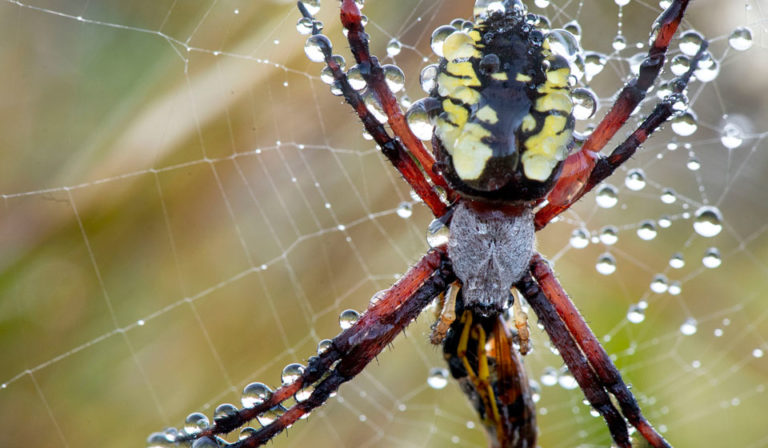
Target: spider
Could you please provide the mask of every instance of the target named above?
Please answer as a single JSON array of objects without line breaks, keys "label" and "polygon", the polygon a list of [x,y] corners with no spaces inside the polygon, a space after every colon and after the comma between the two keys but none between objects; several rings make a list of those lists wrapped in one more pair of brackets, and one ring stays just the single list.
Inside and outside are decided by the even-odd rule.
[{"label": "spider", "polygon": [[[218,446],[215,436],[235,430],[258,416],[264,427],[245,431],[232,447],[258,447],[322,404],[344,383],[352,379],[437,297],[441,312],[433,326],[432,343],[441,344],[450,370],[473,405],[489,435],[491,447],[535,447],[537,431],[531,394],[520,356],[528,350],[526,316],[513,292],[526,299],[592,407],[602,416],[617,447],[631,448],[630,425],[653,448],[670,446],[643,415],[631,391],[542,256],[534,251],[534,235],[629,159],[650,134],[675,113],[675,104],[685,101],[683,93],[708,45],[703,41],[687,72],[671,82],[672,93],[660,102],[627,139],[606,156],[599,153],[624,124],[652,86],[664,64],[667,48],[683,17],[690,0],[672,0],[659,17],[651,35],[650,47],[637,75],[619,93],[611,109],[586,139],[575,136],[569,62],[553,47],[560,36],[543,28],[544,18],[527,12],[520,0],[476,0],[475,23],[467,22],[445,35],[430,94],[403,113],[385,80],[385,69],[370,52],[358,0],[343,0],[339,11],[349,44],[366,85],[367,95],[386,117],[379,121],[370,104],[352,87],[330,42],[301,1],[297,5],[312,30],[306,49],[310,59],[324,62],[335,80],[333,88],[351,105],[383,153],[437,218],[431,227],[444,229],[431,240],[431,249],[349,327],[295,373],[295,379],[272,392],[261,386],[252,406],[219,415],[210,427],[182,433],[175,443],[195,441],[193,446]],[[502,316],[509,307],[514,310],[516,331],[511,330]],[[433,152],[427,150],[419,137],[431,137]],[[296,403],[286,409],[282,404],[293,396]]]}]

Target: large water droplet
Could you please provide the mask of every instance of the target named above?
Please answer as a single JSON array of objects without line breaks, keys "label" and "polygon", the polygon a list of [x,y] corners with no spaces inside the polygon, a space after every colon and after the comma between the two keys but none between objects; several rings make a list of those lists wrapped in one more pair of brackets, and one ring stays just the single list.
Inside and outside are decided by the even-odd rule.
[{"label": "large water droplet", "polygon": [[654,239],[657,235],[658,231],[657,232],[656,226],[654,222],[649,220],[646,220],[641,222],[637,230],[637,236],[646,241]]},{"label": "large water droplet", "polygon": [[311,36],[307,39],[304,49],[307,56],[312,62],[325,62],[325,52],[330,53],[332,49],[332,45],[329,39],[325,36],[321,34],[318,34]]},{"label": "large water droplet", "polygon": [[345,330],[352,327],[355,323],[359,320],[360,316],[359,312],[351,309],[348,309],[341,312],[339,318],[339,324],[342,330]]},{"label": "large water droplet", "polygon": [[214,411],[214,421],[226,419],[231,417],[237,414],[238,410],[235,406],[229,403],[224,403],[217,406]]},{"label": "large water droplet", "polygon": [[184,432],[187,434],[196,434],[208,427],[210,423],[208,417],[204,414],[197,412],[188,415],[185,419],[184,428]]},{"label": "large water droplet", "polygon": [[585,120],[590,118],[596,113],[598,101],[595,94],[592,90],[585,88],[577,88],[572,92],[573,108],[573,114],[575,119],[580,120]]},{"label": "large water droplet", "polygon": [[720,253],[718,249],[714,247],[707,249],[707,250],[702,260],[702,264],[706,267],[712,269],[719,267],[721,265],[722,261]]},{"label": "large water droplet", "polygon": [[729,37],[729,45],[736,50],[741,51],[747,50],[752,47],[753,43],[752,33],[750,28],[746,27],[738,27],[732,31]]},{"label": "large water droplet", "polygon": [[433,51],[436,55],[440,57],[444,57],[443,50],[443,45],[448,36],[454,33],[456,30],[453,26],[449,25],[443,25],[435,29],[433,33],[432,33],[430,45]]},{"label": "large water droplet", "polygon": [[571,246],[574,248],[579,249],[585,248],[589,243],[589,233],[586,229],[580,228],[574,230],[569,241]]},{"label": "large water droplet", "polygon": [[616,261],[613,255],[607,252],[599,256],[596,264],[596,268],[597,272],[603,275],[609,275],[613,274],[616,270]]},{"label": "large water droplet", "polygon": [[630,169],[625,179],[625,185],[631,190],[635,191],[639,191],[643,189],[647,184],[644,171],[641,169]]},{"label": "large water droplet", "polygon": [[605,184],[599,188],[596,194],[596,202],[599,207],[606,208],[611,208],[615,206],[618,202],[618,189],[610,184]]},{"label": "large water droplet", "polygon": [[719,234],[722,229],[722,216],[718,208],[711,206],[703,206],[696,211],[693,226],[695,231],[702,236],[707,237],[713,237]]},{"label": "large water droplet", "polygon": [[396,38],[392,38],[388,43],[386,47],[386,52],[389,57],[394,57],[400,54],[402,47],[402,43]]},{"label": "large water droplet", "polygon": [[300,378],[306,368],[302,364],[296,363],[292,363],[287,365],[286,365],[282,372],[281,377],[282,384],[285,385],[291,384]]},{"label": "large water droplet", "polygon": [[699,50],[704,40],[703,36],[695,30],[690,30],[685,32],[680,36],[679,43],[679,47],[682,53],[688,56],[695,56]]},{"label": "large water droplet", "polygon": [[254,382],[245,386],[241,395],[241,404],[247,408],[253,407],[264,402],[270,398],[272,394],[272,390],[264,384],[259,382]]},{"label": "large water droplet", "polygon": [[618,240],[618,228],[614,226],[604,226],[600,231],[599,235],[599,239],[603,244],[607,245],[611,245],[615,244]]},{"label": "large water droplet", "polygon": [[434,219],[429,225],[427,231],[427,243],[431,248],[435,248],[444,244],[448,243],[450,236],[450,230],[442,221],[438,219]]}]

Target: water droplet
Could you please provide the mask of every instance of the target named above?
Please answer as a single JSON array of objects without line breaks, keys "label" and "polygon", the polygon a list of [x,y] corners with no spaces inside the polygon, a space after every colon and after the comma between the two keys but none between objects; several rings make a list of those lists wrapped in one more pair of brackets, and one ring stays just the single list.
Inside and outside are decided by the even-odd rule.
[{"label": "water droplet", "polygon": [[670,267],[674,268],[675,269],[680,269],[684,267],[685,266],[685,262],[683,256],[683,254],[678,252],[679,253],[672,254],[674,255],[670,258],[669,263]]},{"label": "water droplet", "polygon": [[251,427],[246,427],[242,429],[241,430],[239,434],[238,439],[239,440],[243,440],[255,434],[257,431],[255,428]]},{"label": "water droplet", "polygon": [[681,326],[679,331],[684,335],[692,335],[696,333],[698,328],[697,329],[698,322],[693,318],[687,318]]},{"label": "water droplet", "polygon": [[271,408],[270,410],[266,411],[256,417],[258,421],[262,426],[268,425],[273,422],[285,412],[285,408],[282,405]]},{"label": "water droplet", "polygon": [[614,226],[605,226],[600,230],[599,237],[600,242],[606,245],[611,245],[615,244],[618,240],[618,228]]},{"label": "water droplet", "polygon": [[443,50],[443,45],[446,39],[457,30],[452,25],[443,25],[435,29],[433,33],[432,33],[430,45],[433,51],[436,55],[440,57],[444,57]]},{"label": "water droplet", "polygon": [[333,343],[330,339],[323,339],[318,343],[317,348],[317,355],[321,355],[331,348]]},{"label": "water droplet", "polygon": [[388,43],[386,47],[386,52],[389,57],[394,57],[400,54],[402,50],[402,43],[396,38],[392,38]]},{"label": "water droplet", "polygon": [[312,386],[307,386],[295,393],[294,397],[297,402],[301,402],[306,400],[311,396],[314,391],[314,387]]},{"label": "water droplet", "polygon": [[688,30],[681,35],[679,39],[679,47],[682,53],[688,56],[695,56],[699,50],[704,40],[703,36],[696,31],[692,30]]},{"label": "water droplet", "polygon": [[391,64],[387,64],[382,67],[383,71],[384,71],[385,81],[387,85],[393,93],[400,92],[404,88],[405,84],[405,76],[402,70],[398,66]]},{"label": "water droplet", "polygon": [[449,372],[444,368],[436,368],[438,367],[430,369],[427,379],[427,383],[431,388],[436,389],[442,389],[447,386]]},{"label": "water droplet", "polygon": [[345,330],[352,327],[360,318],[360,313],[352,309],[348,309],[341,312],[339,318],[339,323],[342,330]]},{"label": "water droplet", "polygon": [[606,252],[599,256],[596,264],[596,268],[597,272],[603,275],[610,275],[614,273],[617,268],[615,259],[612,254]]},{"label": "water droplet", "polygon": [[281,376],[281,380],[283,385],[291,384],[301,377],[305,369],[304,365],[297,363],[291,363],[286,366],[283,370]]},{"label": "water droplet", "polygon": [[752,352],[752,356],[755,358],[762,358],[764,355],[764,351],[760,348],[755,348]]},{"label": "water droplet", "polygon": [[695,231],[700,235],[706,237],[713,237],[719,234],[722,229],[722,216],[718,208],[711,206],[702,206],[696,211],[693,226]]},{"label": "water droplet", "polygon": [[719,62],[715,60],[709,52],[705,52],[702,56],[698,63],[694,74],[699,81],[704,82],[711,82],[718,77],[720,69]]},{"label": "water droplet", "polygon": [[697,119],[694,113],[690,111],[686,111],[674,117],[671,121],[671,128],[677,135],[684,136],[689,136],[695,133],[698,127]]},{"label": "water droplet", "polygon": [[411,217],[413,213],[412,205],[408,202],[401,202],[397,208],[396,212],[397,214],[400,218],[407,219]]},{"label": "water droplet", "polygon": [[726,122],[723,126],[720,133],[721,142],[726,148],[730,149],[734,149],[739,147],[743,143],[744,137],[744,133],[741,127],[735,123],[731,122]]},{"label": "water droplet", "polygon": [[720,253],[718,249],[714,247],[710,247],[706,252],[702,260],[703,265],[708,268],[713,269],[718,267],[721,265],[722,261]]},{"label": "water droplet", "polygon": [[430,94],[435,87],[437,83],[436,81],[438,72],[438,66],[434,64],[430,64],[423,68],[420,74],[420,85],[422,89],[425,93]]},{"label": "water droplet", "polygon": [[146,441],[148,448],[170,448],[175,446],[174,440],[170,439],[165,433],[161,432],[157,432],[150,434]]},{"label": "water droplet", "polygon": [[686,163],[686,166],[689,170],[694,171],[698,171],[701,167],[701,163],[696,157],[692,156],[691,156]]},{"label": "water droplet", "polygon": [[558,381],[558,374],[557,370],[552,367],[546,367],[540,379],[542,384],[545,386],[554,386]]},{"label": "water droplet", "polygon": [[431,97],[427,97],[417,101],[406,111],[406,118],[411,130],[418,139],[427,141],[431,140],[434,132],[434,120],[441,109],[439,101]]},{"label": "water droplet", "polygon": [[585,73],[587,81],[591,81],[592,78],[601,72],[604,68],[607,62],[607,57],[601,53],[593,52],[587,52],[584,56],[584,61]]},{"label": "water droplet", "polygon": [[254,382],[245,386],[241,395],[241,403],[246,409],[262,403],[270,398],[272,394],[272,390],[264,384],[259,382]]},{"label": "water droplet", "polygon": [[635,191],[639,191],[646,187],[646,180],[645,175],[643,170],[639,169],[631,169],[628,173],[625,179],[625,185],[631,190]]},{"label": "water droplet", "polygon": [[617,35],[612,42],[612,48],[617,51],[620,51],[626,48],[627,44],[626,39],[623,35]]},{"label": "water droplet", "polygon": [[569,241],[571,246],[574,248],[579,249],[585,248],[589,243],[589,233],[586,229],[580,228],[574,230]]},{"label": "water droplet", "polygon": [[312,19],[306,17],[302,17],[297,21],[296,28],[298,32],[302,35],[308,35],[312,32],[313,28],[313,23]]},{"label": "water droplet", "polygon": [[641,222],[637,230],[637,235],[642,239],[647,241],[652,240],[656,237],[658,232],[656,226],[654,222],[649,220],[646,220]]},{"label": "water droplet", "polygon": [[750,28],[746,27],[738,27],[732,31],[729,37],[729,45],[734,49],[738,51],[745,51],[752,47],[753,43],[752,33]]},{"label": "water droplet", "polygon": [[187,434],[196,434],[209,426],[210,422],[207,416],[199,412],[195,412],[190,414],[186,417],[183,430]]},{"label": "water droplet", "polygon": [[429,225],[427,231],[427,243],[431,248],[435,248],[448,243],[450,236],[450,230],[442,221],[438,219],[434,219]]},{"label": "water droplet", "polygon": [[364,89],[367,85],[365,80],[361,72],[359,65],[355,65],[351,67],[347,73],[347,78],[350,85],[354,90],[360,91]]},{"label": "water droplet", "polygon": [[669,294],[674,296],[679,295],[682,291],[681,283],[678,281],[674,281],[669,284],[668,291]]},{"label": "water droplet", "polygon": [[673,74],[677,76],[681,76],[687,72],[690,66],[690,60],[687,56],[683,55],[676,55],[672,60],[670,64],[670,69]]},{"label": "water droplet", "polygon": [[596,194],[596,202],[599,207],[606,208],[611,208],[615,206],[618,202],[618,189],[610,184],[605,184],[599,188]]},{"label": "water droplet", "polygon": [[306,8],[307,12],[309,12],[310,15],[314,15],[318,13],[320,9],[321,0],[301,0],[302,5]]},{"label": "water droplet", "polygon": [[228,403],[224,403],[217,406],[214,411],[214,421],[222,420],[230,417],[237,414],[238,410],[234,405]]},{"label": "water droplet", "polygon": [[662,192],[661,196],[660,197],[662,202],[666,204],[671,204],[675,202],[676,202],[677,197],[676,193],[673,189],[669,188],[665,188]]},{"label": "water droplet", "polygon": [[568,31],[564,29],[556,29],[549,32],[545,37],[545,39],[548,43],[553,54],[559,55],[570,61],[574,61],[576,56],[580,51],[579,43],[576,37]]},{"label": "water droplet", "polygon": [[388,122],[388,117],[377,97],[372,90],[367,90],[362,96],[367,109],[376,119],[379,123],[384,124]]},{"label": "water droplet", "polygon": [[573,108],[573,114],[575,119],[580,120],[585,120],[590,118],[596,113],[598,101],[595,94],[592,90],[585,88],[577,88],[572,92]]},{"label": "water droplet", "polygon": [[632,304],[629,308],[627,314],[627,319],[629,322],[637,324],[643,322],[645,318],[645,310],[637,304]]},{"label": "water droplet", "polygon": [[317,34],[309,37],[306,42],[304,49],[307,56],[312,62],[324,62],[326,53],[330,54],[332,50],[332,45],[329,39],[325,36],[321,34]]},{"label": "water droplet", "polygon": [[550,5],[550,1],[548,0],[534,0],[535,7],[536,6],[540,8],[545,8],[549,6]]},{"label": "water droplet", "polygon": [[202,438],[196,439],[192,445],[192,448],[218,448],[220,447],[219,443],[208,437],[204,437]]},{"label": "water droplet", "polygon": [[654,293],[661,294],[667,291],[668,287],[668,281],[667,277],[661,274],[657,274],[652,280],[651,285],[650,283],[650,288]]}]

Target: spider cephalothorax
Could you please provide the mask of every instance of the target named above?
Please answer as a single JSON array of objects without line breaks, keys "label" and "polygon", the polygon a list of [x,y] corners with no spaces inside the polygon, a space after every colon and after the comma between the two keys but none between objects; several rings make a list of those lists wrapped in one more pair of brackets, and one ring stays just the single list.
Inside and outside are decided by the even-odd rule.
[{"label": "spider cephalothorax", "polygon": [[540,17],[525,13],[524,7],[516,7],[495,11],[481,17],[474,26],[470,23],[446,36],[441,46],[443,57],[440,62],[431,96],[436,102],[433,147],[442,173],[451,187],[463,195],[478,199],[508,202],[543,198],[551,187],[569,150],[574,122],[569,82],[570,70],[566,58],[552,52],[549,36],[536,27]]}]

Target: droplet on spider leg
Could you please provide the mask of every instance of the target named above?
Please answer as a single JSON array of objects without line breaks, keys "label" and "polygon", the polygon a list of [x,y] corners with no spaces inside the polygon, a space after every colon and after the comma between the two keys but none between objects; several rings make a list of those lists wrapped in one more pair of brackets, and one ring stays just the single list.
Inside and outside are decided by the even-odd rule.
[{"label": "droplet on spider leg", "polygon": [[422,89],[425,93],[430,94],[434,88],[437,84],[438,65],[434,64],[431,64],[426,66],[421,70],[420,75],[420,85]]},{"label": "droplet on spider leg", "polygon": [[272,394],[272,390],[265,384],[258,382],[253,382],[244,387],[241,397],[241,404],[246,408],[253,407],[262,403],[270,398]]},{"label": "droplet on spider leg", "polygon": [[225,419],[237,414],[238,410],[235,406],[229,403],[224,403],[217,406],[214,411],[214,421]]},{"label": "droplet on spider leg", "polygon": [[210,424],[209,420],[207,416],[199,412],[195,412],[190,414],[186,417],[183,430],[187,434],[192,435],[198,433],[209,426]]},{"label": "droplet on spider leg", "polygon": [[243,440],[255,434],[257,431],[255,428],[251,427],[244,427],[240,432],[238,438],[239,440]]},{"label": "droplet on spider leg", "polygon": [[586,120],[592,117],[596,113],[598,101],[595,94],[592,90],[584,88],[578,88],[573,91],[572,98],[574,104],[573,111],[574,118],[578,120]]},{"label": "droplet on spider leg", "polygon": [[204,437],[194,441],[191,448],[216,448],[220,447],[218,442],[208,437]]},{"label": "droplet on spider leg", "polygon": [[430,247],[434,248],[448,243],[450,235],[450,231],[448,227],[439,219],[434,219],[429,225],[427,231],[427,242]]},{"label": "droplet on spider leg", "polygon": [[442,25],[434,30],[431,37],[430,45],[433,51],[437,56],[442,57],[444,56],[443,51],[443,45],[447,37],[456,32],[456,28],[450,25]]},{"label": "droplet on spider leg", "polygon": [[331,348],[333,343],[330,339],[323,339],[318,343],[317,348],[317,355],[321,355],[327,351]]},{"label": "droplet on spider leg", "polygon": [[317,34],[309,37],[306,42],[304,49],[307,56],[312,62],[325,62],[325,52],[331,53],[332,48],[331,41],[325,36],[321,34]]},{"label": "droplet on spider leg", "polygon": [[281,405],[277,405],[279,406],[274,407],[269,410],[264,412],[257,417],[257,419],[262,426],[266,426],[275,421],[280,416],[285,413],[285,408]]},{"label": "droplet on spider leg", "polygon": [[301,377],[305,369],[304,365],[297,363],[291,363],[286,366],[283,370],[281,376],[281,381],[283,385],[291,384]]},{"label": "droplet on spider leg", "polygon": [[431,97],[427,97],[419,100],[412,104],[406,113],[406,118],[412,132],[421,140],[430,141],[434,131],[434,121],[441,108],[439,101]]},{"label": "droplet on spider leg", "polygon": [[310,397],[314,390],[314,386],[308,386],[300,390],[295,394],[294,393],[294,398],[297,402],[301,402],[306,400]]},{"label": "droplet on spider leg", "polygon": [[313,19],[306,17],[301,17],[297,22],[296,27],[297,31],[302,35],[308,35],[312,32],[313,28]]},{"label": "droplet on spider leg", "polygon": [[382,67],[384,73],[385,81],[390,90],[395,93],[400,92],[404,88],[405,84],[405,75],[402,70],[398,66],[391,64],[387,64]]},{"label": "droplet on spider leg", "polygon": [[339,324],[342,330],[345,330],[352,327],[360,318],[360,313],[352,309],[348,309],[341,312],[339,318]]},{"label": "droplet on spider leg", "polygon": [[702,206],[695,213],[695,217],[693,225],[695,231],[700,235],[706,237],[713,237],[719,234],[722,229],[722,216],[718,208],[711,206]]},{"label": "droplet on spider leg", "polygon": [[147,448],[170,448],[176,445],[175,444],[174,440],[169,438],[165,432],[156,432],[151,434],[147,439]]},{"label": "droplet on spider leg", "polygon": [[700,33],[694,30],[688,30],[681,35],[679,39],[679,48],[682,53],[688,56],[695,56],[701,47],[705,39]]},{"label": "droplet on spider leg", "polygon": [[321,0],[300,0],[302,4],[311,15],[314,15],[318,13],[320,9],[321,4]]},{"label": "droplet on spider leg", "polygon": [[447,386],[448,380],[448,373],[447,369],[443,368],[439,368],[435,367],[435,368],[430,369],[427,379],[427,384],[432,388],[437,390],[442,389]]}]

